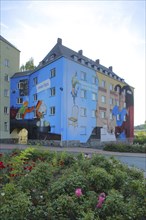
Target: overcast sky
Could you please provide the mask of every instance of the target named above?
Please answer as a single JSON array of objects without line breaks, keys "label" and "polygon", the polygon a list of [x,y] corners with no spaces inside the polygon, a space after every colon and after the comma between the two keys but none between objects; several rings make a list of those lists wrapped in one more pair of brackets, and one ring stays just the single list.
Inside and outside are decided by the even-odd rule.
[{"label": "overcast sky", "polygon": [[68,1],[34,1],[28,0],[22,1],[12,1],[1,0],[1,17],[0,21],[1,25],[1,35],[15,46],[21,51],[20,60],[20,65],[24,64],[33,56],[35,65],[37,65],[47,54],[54,46],[57,42],[57,38],[62,38],[62,44],[76,51],[82,49],[84,55],[93,60],[100,59],[100,63],[106,67],[113,66],[113,71],[122,78],[124,78],[126,82],[135,88],[135,125],[143,124],[146,119],[146,70],[145,66],[146,54],[146,32],[145,28],[146,24],[145,10],[146,4],[145,0],[101,1]]}]

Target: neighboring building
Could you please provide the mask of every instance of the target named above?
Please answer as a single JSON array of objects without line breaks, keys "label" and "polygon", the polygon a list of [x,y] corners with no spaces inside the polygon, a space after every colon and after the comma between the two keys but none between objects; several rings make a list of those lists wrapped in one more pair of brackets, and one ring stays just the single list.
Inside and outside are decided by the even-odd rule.
[{"label": "neighboring building", "polygon": [[[124,139],[129,138],[133,138],[133,89],[112,71],[112,67],[108,68],[101,65],[98,60],[94,62],[90,59],[84,56],[82,50],[76,52],[62,45],[62,40],[58,38],[57,43],[44,59],[40,63],[38,67],[33,71],[15,73],[11,79],[11,105],[10,109],[11,115],[11,133],[15,130],[26,128],[28,131],[28,135],[29,139],[61,139],[61,141],[79,141],[84,143],[92,139],[99,139],[102,141],[114,141],[118,138]],[[130,93],[130,103],[128,98],[129,106],[124,98]],[[121,95],[123,103],[120,103]]]},{"label": "neighboring building", "polygon": [[0,37],[0,139],[10,138],[10,116],[9,112],[10,108],[10,92],[11,94],[10,87],[10,78],[15,72],[19,71],[19,65],[20,51],[14,46],[9,42],[1,36]]}]

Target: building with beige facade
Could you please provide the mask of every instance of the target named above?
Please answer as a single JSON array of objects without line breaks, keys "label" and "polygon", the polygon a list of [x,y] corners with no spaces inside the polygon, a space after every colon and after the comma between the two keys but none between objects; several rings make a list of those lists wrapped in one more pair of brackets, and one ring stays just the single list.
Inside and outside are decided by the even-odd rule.
[{"label": "building with beige facade", "polygon": [[3,139],[10,138],[10,92],[11,94],[10,87],[10,78],[15,72],[19,71],[20,53],[20,51],[14,46],[4,38],[0,35],[0,139]]}]

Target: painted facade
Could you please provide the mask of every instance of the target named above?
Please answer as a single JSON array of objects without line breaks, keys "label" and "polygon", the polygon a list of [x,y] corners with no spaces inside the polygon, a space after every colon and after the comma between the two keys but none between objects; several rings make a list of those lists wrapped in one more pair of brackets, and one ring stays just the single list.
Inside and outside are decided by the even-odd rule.
[{"label": "painted facade", "polygon": [[[104,74],[98,70],[101,65],[83,56],[82,51],[76,52],[62,45],[62,40],[58,39],[57,43],[54,47],[40,63],[38,67],[32,72],[28,72],[16,73],[11,79],[11,105],[10,109],[11,117],[11,132],[15,129],[20,129],[24,128],[28,130],[28,138],[33,139],[60,139],[63,141],[79,141],[84,143],[93,138],[99,139],[105,141],[116,140],[116,138],[127,138],[129,134],[128,125],[132,129],[132,120],[128,123],[124,117],[129,117],[127,111],[130,111],[127,108],[121,109],[119,105],[113,104],[111,107],[107,99],[110,99],[110,95],[120,99],[123,89],[128,85],[119,78],[120,82]],[[106,88],[100,85],[104,79],[109,86],[110,80],[114,83],[112,93]],[[116,90],[116,85],[120,85],[119,96]],[[123,122],[127,127],[122,131],[123,126]],[[104,102],[104,95],[107,102]],[[123,100],[124,104],[126,102],[124,98]],[[127,88],[131,91],[131,87]],[[131,109],[130,115],[133,113]]]}]

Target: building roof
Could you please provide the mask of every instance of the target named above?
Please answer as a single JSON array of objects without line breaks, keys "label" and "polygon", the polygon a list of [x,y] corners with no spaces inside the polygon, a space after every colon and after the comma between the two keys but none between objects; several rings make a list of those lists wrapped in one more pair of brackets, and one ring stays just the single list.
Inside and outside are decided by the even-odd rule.
[{"label": "building roof", "polygon": [[48,65],[58,59],[62,57],[64,57],[80,64],[93,69],[102,73],[119,81],[124,82],[125,82],[124,79],[123,79],[113,72],[112,66],[111,66],[108,68],[100,64],[100,63],[99,59],[95,61],[94,61],[83,55],[83,51],[81,50],[80,50],[77,52],[63,45],[62,44],[62,39],[58,38],[56,44],[52,49],[39,64],[33,71],[28,71],[15,73],[13,76],[14,77],[22,76],[31,74]]},{"label": "building roof", "polygon": [[19,50],[12,44],[3,37],[0,35],[0,41],[2,41],[12,47],[20,52],[20,50]]},{"label": "building roof", "polygon": [[22,76],[26,76],[30,75],[33,71],[33,70],[29,71],[24,71],[15,73],[11,78],[14,78]]}]

